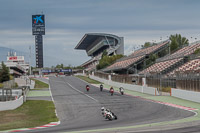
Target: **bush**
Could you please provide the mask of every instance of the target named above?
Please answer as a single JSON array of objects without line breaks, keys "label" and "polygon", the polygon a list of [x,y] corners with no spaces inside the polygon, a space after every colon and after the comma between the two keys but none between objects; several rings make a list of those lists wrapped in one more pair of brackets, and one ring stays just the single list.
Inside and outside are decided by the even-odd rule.
[{"label": "bush", "polygon": [[163,87],[162,90],[164,92],[170,92],[172,87]]},{"label": "bush", "polygon": [[15,85],[16,89],[18,86],[18,84],[16,82]]},{"label": "bush", "polygon": [[0,83],[0,88],[3,88],[4,87],[2,83]]}]

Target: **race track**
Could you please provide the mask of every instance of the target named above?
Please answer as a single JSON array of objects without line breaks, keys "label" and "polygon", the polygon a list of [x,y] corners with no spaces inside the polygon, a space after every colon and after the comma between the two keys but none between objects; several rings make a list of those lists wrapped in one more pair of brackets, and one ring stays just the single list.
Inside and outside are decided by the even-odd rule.
[{"label": "race track", "polygon": [[[105,90],[101,93],[98,88],[90,85],[90,91],[88,92],[85,91],[86,82],[83,81],[77,78],[72,76],[67,77],[50,77],[49,82],[50,82],[51,90],[55,104],[57,113],[61,123],[60,125],[54,127],[36,130],[28,131],[31,132],[44,132],[49,133],[75,131],[110,128],[128,126],[138,125],[158,122],[169,121],[173,120],[180,119],[194,115],[194,113],[187,111],[179,109],[156,103],[148,101],[138,98],[130,96],[124,95],[123,96],[116,92],[113,97]],[[100,108],[103,106],[110,109],[118,116],[118,120],[109,121],[104,119],[101,114]]]}]

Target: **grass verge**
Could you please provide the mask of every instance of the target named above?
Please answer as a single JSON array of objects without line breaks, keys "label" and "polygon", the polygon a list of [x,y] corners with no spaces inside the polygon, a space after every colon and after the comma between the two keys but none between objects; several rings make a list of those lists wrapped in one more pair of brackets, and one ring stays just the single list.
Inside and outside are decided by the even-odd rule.
[{"label": "grass verge", "polygon": [[50,122],[54,122],[58,121],[58,117],[57,119],[55,112],[55,107],[52,101],[34,100],[36,101],[30,100],[26,102],[23,105],[18,108],[14,110],[6,111],[1,111],[0,114],[0,119],[1,117],[0,124],[0,131],[12,129],[22,128],[26,128],[35,127],[50,123]]},{"label": "grass verge", "polygon": [[77,75],[76,77],[77,77],[91,84],[101,84],[101,82],[91,79],[89,77]]},{"label": "grass verge", "polygon": [[42,89],[43,88],[49,88],[49,85],[45,83],[35,79],[30,79],[35,81],[35,87],[34,88]]}]

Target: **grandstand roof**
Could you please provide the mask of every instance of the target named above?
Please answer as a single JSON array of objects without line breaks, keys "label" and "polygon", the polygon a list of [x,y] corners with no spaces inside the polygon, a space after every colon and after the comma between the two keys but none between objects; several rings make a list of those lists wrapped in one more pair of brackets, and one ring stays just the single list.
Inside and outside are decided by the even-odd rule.
[{"label": "grandstand roof", "polygon": [[87,50],[85,49],[89,47],[87,46],[89,46],[96,40],[100,37],[111,37],[117,39],[119,42],[120,38],[118,36],[110,34],[102,33],[87,33],[87,35],[86,33],[80,41],[75,48],[76,49]]}]

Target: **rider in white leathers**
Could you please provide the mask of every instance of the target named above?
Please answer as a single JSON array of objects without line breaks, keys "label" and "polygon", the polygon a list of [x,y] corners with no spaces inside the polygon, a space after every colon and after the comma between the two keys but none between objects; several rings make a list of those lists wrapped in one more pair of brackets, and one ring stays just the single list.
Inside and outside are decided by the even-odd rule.
[{"label": "rider in white leathers", "polygon": [[119,91],[123,96],[124,93],[124,89],[125,88],[121,87],[120,86]]},{"label": "rider in white leathers", "polygon": [[101,111],[104,118],[105,116],[105,119],[109,119],[107,117],[109,114],[111,117],[112,118],[108,120],[117,119],[117,116],[112,112],[110,110],[103,107],[102,106]]}]

